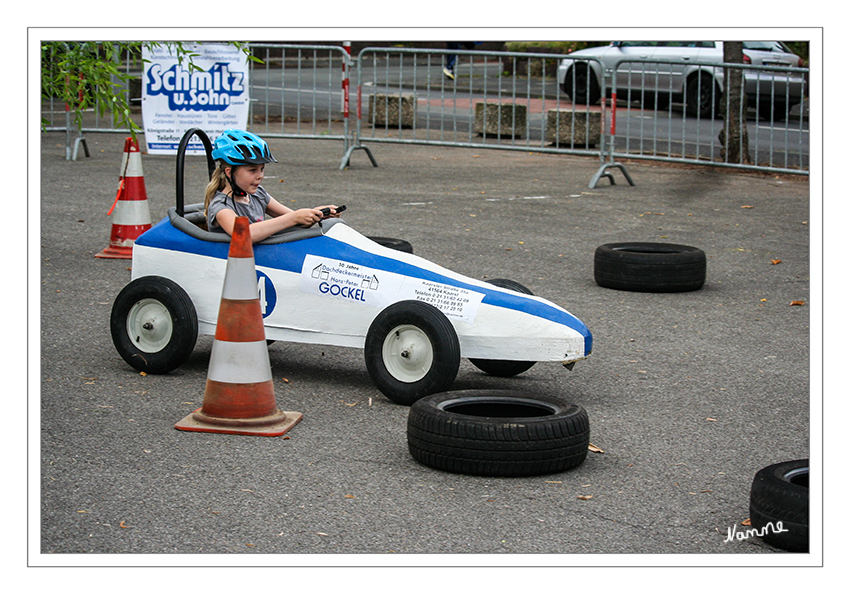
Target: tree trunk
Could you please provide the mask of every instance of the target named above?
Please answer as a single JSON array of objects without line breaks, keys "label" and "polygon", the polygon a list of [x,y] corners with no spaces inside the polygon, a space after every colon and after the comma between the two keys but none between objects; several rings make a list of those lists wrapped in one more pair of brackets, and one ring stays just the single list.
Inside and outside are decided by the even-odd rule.
[{"label": "tree trunk", "polygon": [[[722,113],[726,123],[720,133],[720,141],[723,146],[722,157],[726,163],[752,164],[753,162],[749,153],[746,119],[747,113],[747,102],[743,87],[744,83],[743,70],[736,68],[726,68],[726,81]],[[727,63],[743,63],[743,42],[734,42],[726,41],[724,45],[724,53],[723,60]]]}]

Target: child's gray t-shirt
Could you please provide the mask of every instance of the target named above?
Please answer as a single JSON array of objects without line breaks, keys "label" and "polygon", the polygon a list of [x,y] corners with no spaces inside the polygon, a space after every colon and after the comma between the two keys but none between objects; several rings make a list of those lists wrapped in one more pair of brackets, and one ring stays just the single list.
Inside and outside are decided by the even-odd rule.
[{"label": "child's gray t-shirt", "polygon": [[262,186],[259,186],[256,193],[249,195],[250,203],[246,204],[234,201],[233,197],[227,195],[222,192],[218,192],[212,199],[207,209],[207,226],[210,231],[220,232],[224,232],[221,226],[217,223],[216,218],[217,213],[226,207],[236,212],[236,216],[248,216],[250,224],[264,220],[266,210],[271,198]]}]

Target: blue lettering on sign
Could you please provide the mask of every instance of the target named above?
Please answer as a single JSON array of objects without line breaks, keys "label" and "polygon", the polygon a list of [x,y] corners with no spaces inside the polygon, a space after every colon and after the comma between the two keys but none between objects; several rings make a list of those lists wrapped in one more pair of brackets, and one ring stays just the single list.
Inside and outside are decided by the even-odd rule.
[{"label": "blue lettering on sign", "polygon": [[321,282],[319,285],[319,289],[320,293],[357,301],[365,302],[364,290],[360,288],[356,288],[348,286],[343,286],[336,284],[330,284],[326,282]]},{"label": "blue lettering on sign", "polygon": [[272,313],[276,304],[277,297],[275,288],[270,278],[264,273],[257,270],[258,286],[258,293],[263,319]]},{"label": "blue lettering on sign", "polygon": [[242,95],[246,91],[243,72],[231,72],[227,62],[217,62],[208,71],[192,70],[178,63],[163,72],[161,64],[152,64],[147,73],[146,90],[148,95],[165,95],[168,99],[169,108],[173,111],[179,110],[206,111],[222,111],[231,105],[233,98]]}]

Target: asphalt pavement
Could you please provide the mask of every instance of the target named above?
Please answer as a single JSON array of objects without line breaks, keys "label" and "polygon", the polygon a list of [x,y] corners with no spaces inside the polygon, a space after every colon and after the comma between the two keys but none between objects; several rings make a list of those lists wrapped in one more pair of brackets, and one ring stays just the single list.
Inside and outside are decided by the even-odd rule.
[{"label": "asphalt pavement", "polygon": [[[268,347],[278,406],[303,413],[303,421],[282,438],[178,432],[173,425],[202,404],[212,337],[201,337],[189,362],[168,375],[142,375],[127,365],[113,347],[109,327],[111,303],[130,279],[130,261],[94,258],[109,243],[111,220],[106,214],[115,197],[124,140],[122,135],[86,134],[91,156],[65,160],[64,133],[41,134],[41,252],[29,255],[40,280],[40,385],[30,385],[29,398],[41,400],[32,430],[40,433],[40,500],[40,532],[29,535],[36,564],[203,565],[207,564],[308,565],[802,565],[819,563],[819,525],[813,525],[813,555],[790,555],[755,538],[728,538],[748,518],[749,486],[760,467],[820,452],[812,437],[811,405],[809,356],[812,313],[810,278],[810,192],[808,178],[629,162],[633,188],[615,171],[616,184],[587,188],[600,163],[594,158],[481,149],[372,144],[377,169],[358,151],[341,171],[342,143],[330,140],[269,139],[279,163],[268,167],[264,185],[275,198],[294,207],[346,203],[345,221],[363,234],[405,238],[419,255],[470,277],[514,279],[581,318],[594,334],[593,354],[570,371],[558,364],[540,363],[514,379],[488,377],[463,360],[454,389],[507,388],[561,397],[587,410],[594,450],[580,467],[563,473],[523,478],[475,477],[441,472],[419,464],[407,453],[407,408],[388,401],[370,382],[360,349],[276,343]],[[699,292],[665,294],[633,293],[597,287],[592,276],[595,247],[617,241],[668,242],[702,247],[708,258],[707,282]],[[175,200],[175,157],[142,155],[149,210],[158,221]],[[206,165],[198,157],[187,162],[187,195],[201,200]]]}]

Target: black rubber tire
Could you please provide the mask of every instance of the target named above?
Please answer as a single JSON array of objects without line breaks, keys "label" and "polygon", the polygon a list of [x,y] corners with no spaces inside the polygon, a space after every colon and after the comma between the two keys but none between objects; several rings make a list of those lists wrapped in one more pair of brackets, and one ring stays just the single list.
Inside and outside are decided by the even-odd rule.
[{"label": "black rubber tire", "polygon": [[596,283],[601,286],[618,290],[644,292],[682,292],[698,290],[704,285],[706,278],[706,256],[702,249],[683,245],[663,243],[634,242],[604,244],[596,249],[594,259],[594,275]]},{"label": "black rubber tire", "polygon": [[[470,362],[483,372],[495,377],[512,377],[526,371],[535,365],[536,361],[520,361],[500,360],[470,359]],[[531,290],[519,283],[508,279],[490,279],[489,283],[499,287],[504,288],[531,295],[533,294]]]},{"label": "black rubber tire", "polygon": [[167,278],[156,276],[146,276],[135,279],[125,286],[114,301],[110,321],[112,339],[117,351],[126,362],[137,370],[153,374],[167,373],[179,367],[191,354],[197,341],[198,329],[197,315],[192,300],[178,284]]},{"label": "black rubber tire", "polygon": [[601,88],[594,72],[588,63],[577,62],[567,71],[565,77],[563,85],[563,90],[576,105],[593,105],[599,102],[601,95]]},{"label": "black rubber tire", "polygon": [[750,514],[751,526],[758,531],[763,541],[776,547],[795,552],[807,552],[809,548],[809,459],[776,463],[757,471],[752,484],[750,498]]},{"label": "black rubber tire", "polygon": [[419,462],[435,469],[456,473],[485,476],[528,476],[560,472],[581,465],[587,456],[590,434],[588,417],[583,408],[548,396],[528,396],[516,391],[492,390],[467,390],[435,394],[417,401],[410,409],[407,432],[409,453]]},{"label": "black rubber tire", "polygon": [[[460,345],[455,329],[447,317],[437,308],[427,303],[415,300],[406,300],[391,305],[378,314],[367,332],[364,351],[366,366],[369,374],[378,389],[391,400],[399,404],[410,405],[424,396],[449,389],[457,375],[460,362]],[[412,357],[407,346],[402,343],[392,344],[393,340],[404,340],[407,335],[412,335],[417,342],[417,349]],[[422,361],[420,354],[430,353],[430,361],[425,365],[418,365]]]},{"label": "black rubber tire", "polygon": [[705,119],[721,117],[721,100],[722,94],[718,86],[710,75],[704,73],[699,75],[693,75],[686,84],[686,93],[685,102],[688,115]]},{"label": "black rubber tire", "polygon": [[367,238],[383,246],[387,247],[406,253],[413,254],[413,248],[411,243],[405,240],[393,238],[369,236],[371,237]]}]

